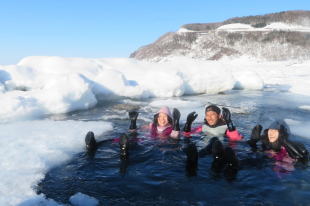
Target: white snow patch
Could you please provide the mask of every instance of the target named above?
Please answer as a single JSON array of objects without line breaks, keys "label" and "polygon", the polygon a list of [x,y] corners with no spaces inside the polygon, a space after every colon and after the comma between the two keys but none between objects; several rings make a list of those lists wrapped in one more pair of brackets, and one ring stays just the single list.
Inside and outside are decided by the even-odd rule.
[{"label": "white snow patch", "polygon": [[215,94],[233,89],[256,90],[262,89],[267,85],[279,85],[291,92],[309,96],[310,86],[309,81],[310,75],[309,62],[298,63],[290,62],[256,62],[247,58],[243,58],[232,60],[206,61],[182,57],[173,57],[168,61],[155,63],[125,58],[113,58],[97,59],[50,57],[26,57],[16,65],[0,66],[0,122],[7,122],[19,120],[42,118],[46,115],[58,113],[65,113],[77,110],[88,109],[94,106],[99,102],[127,97],[141,99],[152,97],[175,97],[185,95],[206,94]]},{"label": "white snow patch", "polygon": [[32,187],[37,184],[40,180],[44,178],[45,173],[51,168],[61,164],[70,159],[75,154],[82,151],[85,145],[84,139],[87,132],[90,130],[97,134],[101,134],[104,132],[112,129],[111,123],[99,122],[65,121],[37,120],[35,121],[27,121],[4,124],[0,124],[0,134],[1,138],[0,147],[0,166],[1,170],[0,175],[0,205],[12,206],[17,205],[26,201],[24,205],[31,205],[28,201],[38,201],[37,196]]},{"label": "white snow patch", "polygon": [[295,120],[289,119],[285,119],[286,123],[290,126],[290,129],[292,133],[293,134],[309,139],[310,139],[310,121],[308,122],[302,122]]},{"label": "white snow patch", "polygon": [[273,23],[272,23],[264,27],[264,29],[269,30],[280,30],[295,31],[306,32],[310,32],[310,27],[300,26],[302,25],[296,25],[288,24],[280,22],[275,22]]},{"label": "white snow patch", "polygon": [[238,31],[242,30],[240,31],[247,30],[251,30],[254,28],[251,25],[239,23],[234,23],[232,24],[226,24],[217,28],[217,30],[233,30]]},{"label": "white snow patch", "polygon": [[44,195],[40,194],[41,195],[38,195],[29,199],[28,199],[17,206],[64,206],[64,205],[57,202],[51,199],[46,199]]},{"label": "white snow patch", "polygon": [[305,110],[309,110],[310,112],[310,105],[303,105],[298,108]]},{"label": "white snow patch", "polygon": [[233,72],[236,82],[234,88],[236,89],[255,90],[259,90],[263,89],[264,85],[264,83],[263,81],[255,71],[253,71],[245,69],[242,70],[238,69]]},{"label": "white snow patch", "polygon": [[99,205],[99,201],[95,198],[89,196],[79,192],[79,193],[74,194],[76,195],[71,196],[69,200],[72,205],[75,206],[95,206]]},{"label": "white snow patch", "polygon": [[179,33],[184,33],[191,32],[195,32],[195,31],[187,29],[187,28],[182,27],[176,32]]},{"label": "white snow patch", "polygon": [[240,23],[226,24],[217,28],[218,31],[238,32],[242,31],[246,32],[247,31],[273,31],[271,30],[278,31],[287,31],[306,32],[310,32],[310,27],[304,27],[306,26],[288,24],[280,22],[274,22],[272,23],[265,26],[266,27],[258,28],[252,27],[251,25],[245,24]]}]

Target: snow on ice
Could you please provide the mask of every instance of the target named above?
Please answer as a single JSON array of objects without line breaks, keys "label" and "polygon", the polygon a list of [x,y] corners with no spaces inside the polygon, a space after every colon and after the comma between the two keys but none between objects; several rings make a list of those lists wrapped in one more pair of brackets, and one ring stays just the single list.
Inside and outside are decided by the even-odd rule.
[{"label": "snow on ice", "polygon": [[125,97],[139,98],[158,97],[169,97],[203,93],[214,94],[232,89],[259,90],[270,84],[289,86],[289,90],[294,93],[308,95],[310,86],[308,81],[310,74],[308,69],[309,63],[292,64],[285,62],[275,62],[259,63],[244,59],[236,61],[205,61],[186,58],[176,58],[166,62],[155,63],[139,61],[132,59],[95,59],[48,57],[28,57],[23,59],[16,65],[0,66],[0,95],[1,99],[0,106],[0,121],[4,122],[22,119],[38,118],[48,114],[62,113],[94,107],[98,102]]},{"label": "snow on ice", "polygon": [[51,168],[67,161],[75,154],[83,150],[85,134],[91,129],[96,134],[101,134],[105,131],[111,130],[113,126],[109,123],[101,122],[63,121],[41,120],[35,120],[33,121],[23,121],[12,123],[0,124],[0,134],[1,138],[0,147],[0,166],[1,170],[0,175],[0,205],[16,205],[23,203],[22,205],[36,205],[40,202],[45,202],[44,205],[52,204],[51,201],[38,197],[32,187],[37,184],[40,180],[44,178],[45,173]]}]

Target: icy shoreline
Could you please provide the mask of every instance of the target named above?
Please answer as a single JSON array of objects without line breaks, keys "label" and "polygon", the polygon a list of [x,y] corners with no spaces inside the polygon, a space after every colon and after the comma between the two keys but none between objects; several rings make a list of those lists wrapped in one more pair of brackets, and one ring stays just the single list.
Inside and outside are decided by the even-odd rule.
[{"label": "icy shoreline", "polygon": [[309,62],[295,64],[290,62],[257,62],[245,59],[214,61],[206,61],[177,57],[164,62],[154,63],[125,58],[96,59],[51,57],[26,57],[16,65],[0,66],[0,92],[1,102],[0,121],[4,122],[27,119],[36,119],[48,114],[65,113],[77,110],[93,108],[98,102],[113,100],[125,97],[136,98],[140,99],[154,97],[168,97],[201,94],[215,94],[233,89],[256,90],[262,89],[267,85],[279,85],[291,92],[309,96],[310,80]]},{"label": "icy shoreline", "polygon": [[84,146],[84,138],[87,131],[91,130],[100,135],[104,132],[112,129],[112,124],[105,122],[62,121],[42,120],[36,120],[34,121],[26,121],[4,124],[0,124],[0,134],[1,138],[0,149],[0,166],[1,170],[0,175],[1,180],[0,185],[0,205],[5,205],[9,206],[18,205],[26,201],[23,205],[37,205],[41,201],[46,202],[44,205],[48,205],[44,197],[36,195],[32,187],[38,183],[45,175],[48,170],[71,159],[73,155],[83,150]]}]

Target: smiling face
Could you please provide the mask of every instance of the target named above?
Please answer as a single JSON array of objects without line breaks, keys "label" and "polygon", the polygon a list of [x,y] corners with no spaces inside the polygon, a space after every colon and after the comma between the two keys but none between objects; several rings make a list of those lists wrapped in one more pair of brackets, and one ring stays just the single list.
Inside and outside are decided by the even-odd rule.
[{"label": "smiling face", "polygon": [[168,115],[164,113],[159,113],[157,121],[159,127],[160,126],[165,126],[169,123],[168,119]]},{"label": "smiling face", "polygon": [[210,126],[212,126],[216,125],[219,119],[219,114],[213,111],[207,111],[205,114],[205,118],[207,122]]},{"label": "smiling face", "polygon": [[279,137],[279,131],[276,129],[268,129],[268,136],[269,142],[272,142],[270,143],[277,141]]}]

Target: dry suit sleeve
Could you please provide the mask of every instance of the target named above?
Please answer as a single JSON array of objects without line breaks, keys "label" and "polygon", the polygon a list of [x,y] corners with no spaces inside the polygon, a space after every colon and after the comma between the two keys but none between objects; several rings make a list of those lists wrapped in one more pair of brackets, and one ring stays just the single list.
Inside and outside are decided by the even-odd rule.
[{"label": "dry suit sleeve", "polygon": [[230,139],[228,140],[235,141],[239,141],[244,137],[236,130],[238,129],[236,129],[232,131],[226,130],[226,136]]}]

